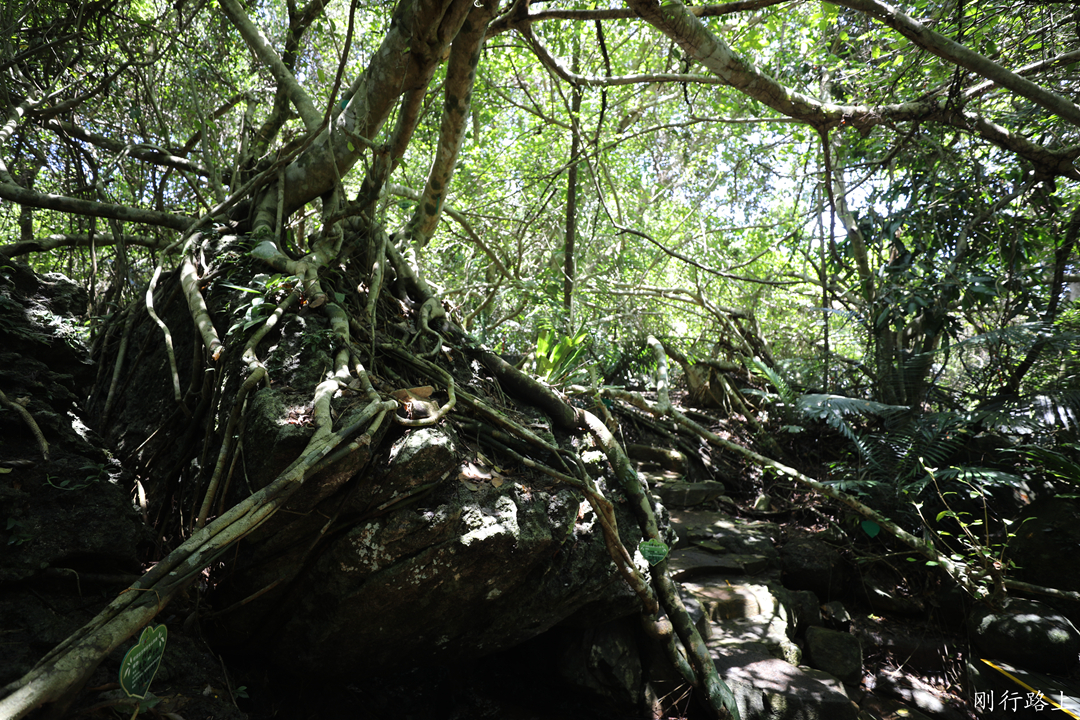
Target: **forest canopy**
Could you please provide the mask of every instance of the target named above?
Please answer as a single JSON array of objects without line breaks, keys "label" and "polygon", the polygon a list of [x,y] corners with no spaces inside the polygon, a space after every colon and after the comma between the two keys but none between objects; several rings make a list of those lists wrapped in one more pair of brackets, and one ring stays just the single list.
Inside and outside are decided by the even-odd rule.
[{"label": "forest canopy", "polygon": [[[321,196],[339,179],[347,198],[363,197],[386,228],[407,228],[418,265],[466,331],[499,350],[530,353],[544,327],[572,337],[585,329],[597,357],[609,359],[615,345],[650,332],[674,333],[697,355],[754,355],[730,333],[748,314],[783,357],[802,358],[815,386],[828,388],[838,374],[896,400],[885,379],[902,352],[918,353],[992,329],[1053,319],[1065,281],[1073,278],[1065,232],[1075,204],[1078,110],[1074,99],[1080,18],[1071,3],[843,3],[744,1],[701,7],[643,2],[602,8],[583,3],[461,7],[449,2],[400,4],[185,2],[16,3],[5,7],[3,223],[9,254],[52,249],[34,261],[87,279],[98,318],[137,293],[159,254],[197,217],[205,227],[259,223],[243,194],[282,199],[274,236],[298,254],[314,228]],[[454,34],[477,25],[475,80],[454,67]],[[983,375],[1014,371],[1006,359],[989,357],[969,391],[993,392]]]}]

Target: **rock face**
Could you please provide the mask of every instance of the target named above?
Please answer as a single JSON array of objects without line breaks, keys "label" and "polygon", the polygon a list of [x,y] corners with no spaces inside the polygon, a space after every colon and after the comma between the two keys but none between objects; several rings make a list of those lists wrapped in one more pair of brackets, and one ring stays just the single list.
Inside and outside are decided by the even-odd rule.
[{"label": "rock face", "polygon": [[0,516],[0,586],[44,575],[68,576],[73,586],[78,572],[138,572],[138,548],[150,538],[127,497],[132,478],[100,448],[100,440],[86,426],[78,411],[76,390],[91,374],[86,352],[75,335],[74,314],[85,311],[86,293],[62,276],[53,273],[40,277],[19,264],[5,265],[0,280],[0,388],[11,401],[23,405],[36,422],[49,446],[49,458],[45,459],[25,419],[9,408],[0,409]]},{"label": "rock face", "polygon": [[[295,599],[291,601],[275,652],[323,675],[384,671],[442,659],[476,657],[517,644],[594,605],[597,614],[611,617],[634,611],[636,599],[612,571],[599,530],[589,518],[578,523],[582,500],[568,489],[527,490],[513,481],[496,488],[485,482],[474,491],[455,478],[413,507],[356,524],[326,549],[302,579]],[[629,517],[622,517],[623,526],[632,527]]]},{"label": "rock face", "polygon": [[848,684],[857,685],[861,679],[862,657],[861,647],[857,638],[849,633],[836,631],[820,627],[809,627],[806,633],[806,661],[810,666],[828,673]]},{"label": "rock face", "polygon": [[[0,409],[0,638],[0,687],[19,679],[44,655],[86,622],[142,571],[141,555],[154,538],[130,500],[135,477],[104,450],[105,442],[84,423],[77,396],[93,378],[93,369],[75,331],[78,314],[86,312],[86,293],[59,274],[36,275],[20,263],[0,259],[0,388],[8,398],[23,404],[39,426],[50,448],[47,461],[26,422],[11,409]],[[216,694],[202,693],[209,685],[221,685],[219,659],[193,640],[170,630],[168,650],[156,677],[153,690],[166,698],[155,708],[158,713],[237,720],[243,716],[232,703]],[[78,700],[80,706],[119,700],[121,690],[101,692],[100,688],[116,682],[120,661],[133,640],[102,661],[85,685],[100,690]]]},{"label": "rock face", "polygon": [[1075,552],[1080,542],[1080,503],[1072,499],[1052,497],[1037,500],[1025,509],[1018,531],[1008,542],[1008,556],[1014,558],[1019,566],[1018,577],[1026,582],[1068,590],[1080,590],[1080,553]]},{"label": "rock face", "polygon": [[[370,440],[309,478],[283,508],[229,551],[211,573],[202,619],[207,636],[222,648],[250,649],[301,672],[345,676],[364,671],[390,672],[434,660],[475,657],[523,641],[563,621],[598,624],[636,609],[638,601],[615,571],[593,513],[578,491],[523,468],[495,469],[492,461],[481,460],[476,438],[457,436],[452,418],[436,427],[403,429],[388,418]],[[105,418],[107,382],[97,382],[88,404],[104,421],[102,432],[123,458],[139,464],[151,516],[175,521],[175,509],[200,507],[236,394],[245,379],[237,356],[244,345],[236,335],[227,336],[223,356],[212,364],[199,351],[190,316],[174,276],[160,281],[155,307],[172,332],[177,372],[190,416],[178,408],[160,331],[136,305],[122,383]],[[300,312],[263,341],[257,352],[270,372],[270,384],[249,394],[238,438],[241,449],[222,506],[227,507],[273,481],[298,456],[315,431],[310,421],[312,392],[332,363],[326,319],[318,312]],[[219,330],[229,327],[252,295],[217,284],[206,289],[207,302]],[[345,389],[331,400],[336,427],[344,427],[368,404],[363,394]],[[617,490],[604,490],[615,505],[624,542],[632,551],[640,539],[637,524]],[[467,360],[449,368],[461,390],[479,382]],[[400,367],[373,379],[385,393],[398,388]],[[550,421],[536,414],[526,422],[554,443]],[[99,361],[112,368],[118,342],[106,343]],[[243,288],[248,281],[230,276],[227,284]]]},{"label": "rock face", "polygon": [[813,591],[821,601],[828,601],[839,597],[842,593],[846,577],[845,569],[839,552],[827,542],[813,537],[805,537],[792,540],[784,545],[782,553],[782,567],[785,586],[793,589]]},{"label": "rock face", "polygon": [[747,647],[724,655],[716,660],[717,669],[736,697],[741,717],[748,720],[855,720],[859,713],[858,707],[848,698],[840,682],[824,674],[817,676],[771,656],[762,649]]}]

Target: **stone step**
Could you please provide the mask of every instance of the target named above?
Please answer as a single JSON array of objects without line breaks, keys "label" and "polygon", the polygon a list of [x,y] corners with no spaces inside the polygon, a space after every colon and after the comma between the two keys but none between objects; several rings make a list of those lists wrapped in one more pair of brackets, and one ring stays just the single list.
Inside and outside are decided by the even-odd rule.
[{"label": "stone step", "polygon": [[704,482],[662,482],[654,484],[653,491],[667,508],[684,508],[698,506],[714,500],[725,494],[726,489],[723,483],[712,481]]},{"label": "stone step", "polygon": [[848,697],[842,683],[825,673],[798,667],[773,657],[765,646],[749,644],[714,656],[714,663],[721,678],[733,693],[742,720],[856,720],[860,709]]},{"label": "stone step", "polygon": [[695,581],[684,581],[681,585],[690,605],[695,607],[693,614],[700,633],[710,649],[722,653],[748,645],[764,645],[773,656],[794,664],[801,661],[801,652],[791,639],[797,628],[797,615],[791,608],[790,594],[775,580],[760,582],[733,582],[722,576],[711,576]]},{"label": "stone step", "polygon": [[778,530],[776,524],[760,522],[746,522],[735,519],[725,513],[677,508],[669,508],[671,524],[679,539],[675,546],[676,550],[694,545],[716,553],[766,557],[769,567],[779,567],[779,555],[774,542]]},{"label": "stone step", "polygon": [[721,678],[733,692],[743,720],[857,720],[860,708],[850,700],[842,682],[828,673],[800,666],[802,652],[792,639],[804,626],[821,625],[819,601],[811,592],[789,590],[780,583],[778,554],[774,546],[775,526],[767,523],[744,523],[722,513],[671,508],[672,524],[680,538],[669,560],[669,568],[679,584],[683,600],[708,647]]},{"label": "stone step", "polygon": [[769,567],[769,558],[764,555],[719,552],[705,547],[684,547],[669,553],[668,566],[672,579],[676,581],[690,580],[696,576],[723,573],[756,575]]}]

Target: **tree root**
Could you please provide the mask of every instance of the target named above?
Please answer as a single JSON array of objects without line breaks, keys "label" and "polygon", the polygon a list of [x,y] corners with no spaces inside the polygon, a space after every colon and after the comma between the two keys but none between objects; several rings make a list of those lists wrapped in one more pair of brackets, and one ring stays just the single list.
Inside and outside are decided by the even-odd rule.
[{"label": "tree root", "polygon": [[196,532],[108,605],[103,611],[41,659],[29,673],[0,690],[8,695],[0,700],[0,718],[15,720],[46,703],[61,700],[73,688],[79,688],[104,657],[137,632],[167,605],[169,601],[206,567],[238,540],[247,535],[272,517],[319,467],[322,461],[345,440],[371,424],[381,421],[382,414],[393,411],[396,405],[393,401],[369,403],[349,426],[316,442],[310,442],[302,455],[269,485],[234,506],[214,521]]},{"label": "tree root", "polygon": [[[724,439],[688,418],[671,404],[666,382],[658,382],[658,403],[652,403],[637,393],[606,387],[599,391],[602,396],[621,400],[654,416],[672,418],[682,427],[713,445],[737,453],[763,467],[767,467],[812,489],[819,494],[841,502],[861,515],[875,522],[914,551],[943,568],[949,576],[975,598],[986,598],[990,592],[982,582],[989,579],[1002,587],[1080,601],[1080,593],[1036,586],[1013,580],[991,577],[997,570],[989,569],[990,577],[952,559],[938,551],[932,543],[914,536],[853,497],[831,486],[819,482],[788,466]],[[660,366],[659,375],[666,380],[666,358],[662,347],[656,339],[649,338]]]},{"label": "tree root", "polygon": [[[536,402],[569,432],[583,429],[593,434],[614,469],[621,486],[635,509],[645,538],[661,540],[652,504],[641,482],[621,447],[604,423],[591,413],[570,407],[549,388],[513,367],[491,352],[479,350],[481,361],[504,385]],[[662,562],[652,568],[653,587],[656,591],[657,601],[663,606],[691,661],[695,679],[694,685],[703,689],[710,707],[717,717],[740,718],[733,694],[719,676],[708,649],[690,618],[666,570],[666,563]],[[666,393],[666,364],[663,376],[657,380]],[[652,604],[644,604],[647,612]]]},{"label": "tree root", "polygon": [[114,366],[108,393],[103,412],[103,417],[108,419],[115,397],[115,393],[118,386],[129,343],[131,333],[134,325],[135,315],[135,306],[134,302],[125,309],[127,313]]},{"label": "tree root", "polygon": [[2,390],[0,390],[0,405],[8,408],[16,412],[21,417],[33,434],[37,442],[43,458],[46,462],[50,460],[49,449],[48,443],[45,439],[43,434],[33,417],[25,407],[21,403],[9,400]]}]

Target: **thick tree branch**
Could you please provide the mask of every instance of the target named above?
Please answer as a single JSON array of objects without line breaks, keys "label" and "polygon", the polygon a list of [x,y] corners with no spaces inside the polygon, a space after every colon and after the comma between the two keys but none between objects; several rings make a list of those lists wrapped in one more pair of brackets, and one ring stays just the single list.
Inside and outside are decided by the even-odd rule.
[{"label": "thick tree branch", "polygon": [[219,4],[226,15],[240,33],[245,42],[255,55],[267,68],[281,87],[285,88],[306,127],[309,132],[314,132],[319,126],[321,118],[310,98],[284,63],[260,28],[253,23],[238,0],[219,0]]},{"label": "thick tree branch", "polygon": [[[284,202],[285,214],[289,215],[305,203],[331,189],[338,178],[348,172],[379,133],[402,94],[426,87],[448,44],[458,32],[472,5],[471,0],[405,0],[395,13],[395,19],[364,73],[355,80],[345,94],[346,106],[334,121],[331,132],[324,132],[286,169]],[[337,169],[329,165],[328,158],[333,158]]]},{"label": "thick tree branch", "polygon": [[476,69],[485,38],[487,27],[498,7],[498,0],[489,0],[481,4],[474,4],[464,25],[452,44],[444,87],[444,103],[437,149],[422,196],[408,225],[407,232],[421,248],[425,245],[434,233],[439,221],[468,121]]},{"label": "thick tree branch", "polygon": [[[979,116],[957,112],[930,98],[906,103],[877,106],[835,104],[821,101],[785,87],[754,64],[736,54],[723,39],[716,36],[679,0],[672,0],[661,5],[655,0],[627,0],[637,14],[679,45],[684,52],[734,88],[779,112],[820,129],[827,129],[846,123],[864,132],[884,122],[929,121],[945,123],[971,131],[997,145],[1010,150],[1033,163],[1042,173],[1080,179],[1080,172],[1072,164],[1078,153],[1074,150],[1050,151]],[[865,3],[876,6],[876,0],[846,0],[841,4],[858,9]],[[1013,86],[1013,78],[1032,86],[1034,84],[1004,70]],[[995,82],[1001,74],[994,72]]]},{"label": "thick tree branch", "polygon": [[45,126],[62,136],[66,135],[77,138],[95,146],[116,154],[124,152],[131,157],[139,160],[188,172],[205,177],[209,176],[209,170],[190,160],[177,156],[169,151],[150,144],[128,144],[92,133],[81,127],[69,122],[52,119]]},{"label": "thick tree branch", "polygon": [[[546,10],[525,16],[527,22],[539,22],[549,20],[597,21],[606,20],[633,19],[636,15],[633,10],[622,8],[581,10],[557,9]],[[718,17],[731,14],[756,10],[788,2],[788,0],[740,0],[719,5],[693,6],[687,9],[697,17]],[[508,12],[493,22],[488,31],[488,38],[514,28],[523,19]]]},{"label": "thick tree branch", "polygon": [[191,218],[173,214],[107,203],[101,203],[58,195],[29,190],[11,182],[0,181],[0,198],[22,205],[68,213],[116,219],[121,221],[161,226],[179,230],[185,230],[192,222]]}]

